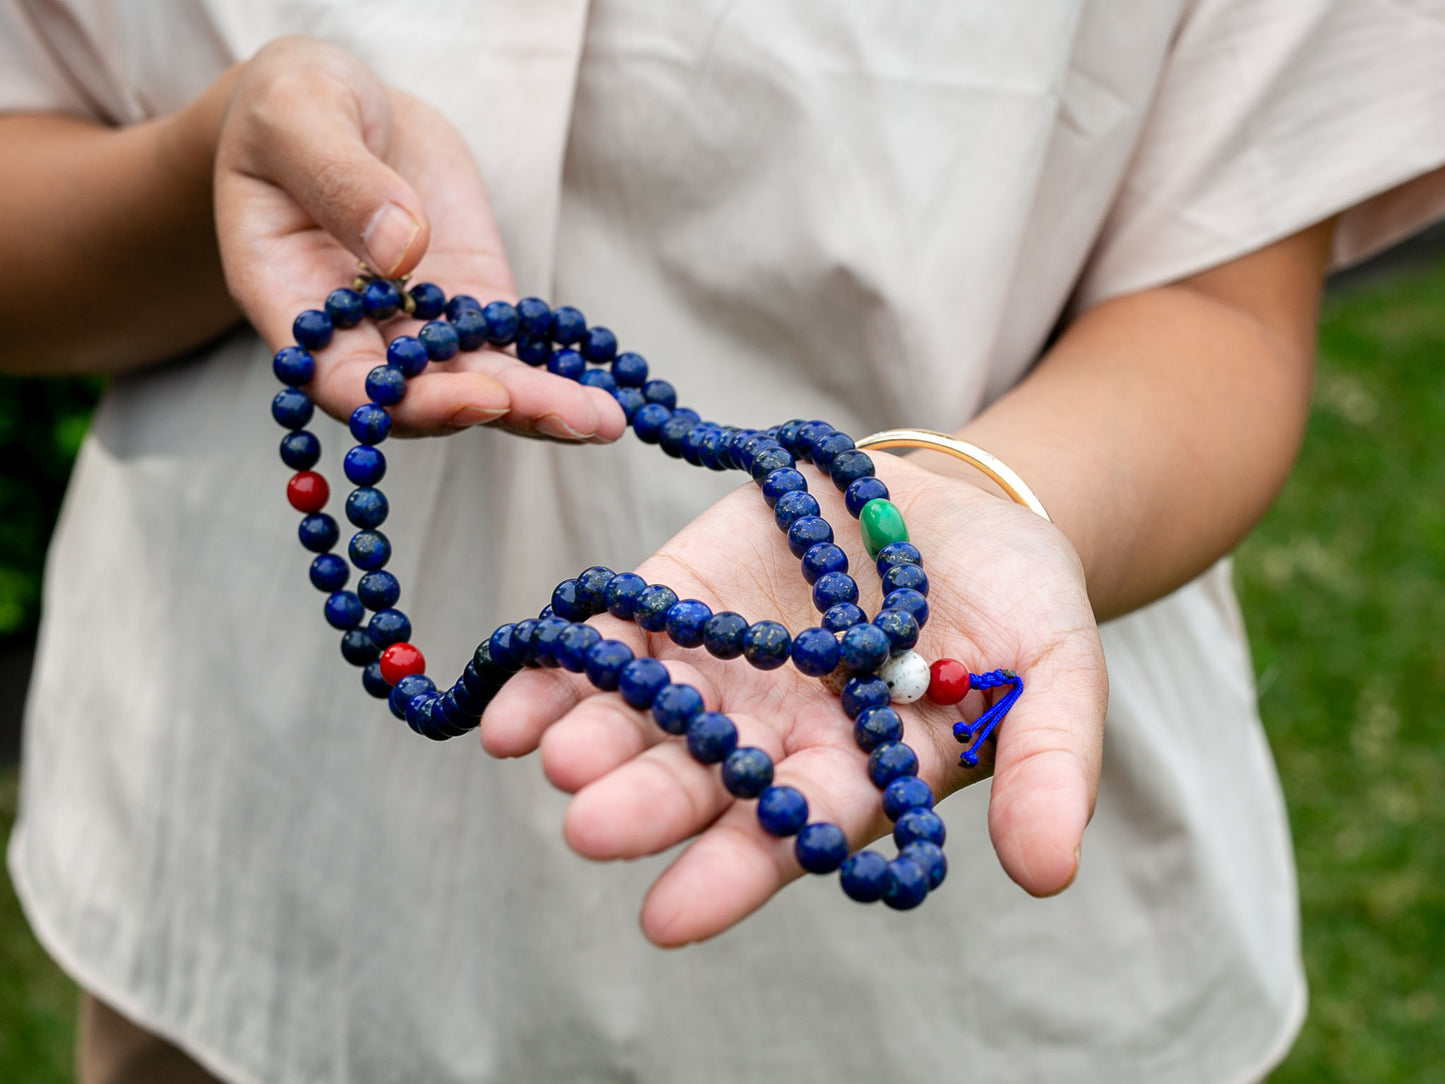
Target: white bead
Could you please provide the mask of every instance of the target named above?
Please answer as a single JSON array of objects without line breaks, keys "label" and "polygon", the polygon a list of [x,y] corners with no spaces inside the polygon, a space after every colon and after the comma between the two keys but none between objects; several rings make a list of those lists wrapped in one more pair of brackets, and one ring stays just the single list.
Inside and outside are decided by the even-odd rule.
[{"label": "white bead", "polygon": [[892,703],[905,704],[916,702],[926,694],[930,681],[930,670],[926,661],[915,651],[906,651],[892,656],[878,671],[878,676],[889,686]]}]

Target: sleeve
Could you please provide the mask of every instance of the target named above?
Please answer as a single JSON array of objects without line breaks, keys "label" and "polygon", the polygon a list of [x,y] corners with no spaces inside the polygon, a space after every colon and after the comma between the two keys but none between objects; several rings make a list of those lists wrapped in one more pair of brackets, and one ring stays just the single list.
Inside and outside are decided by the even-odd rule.
[{"label": "sleeve", "polygon": [[94,86],[86,86],[106,79],[99,58],[95,57],[89,73],[76,73],[63,61],[54,36],[57,32],[85,54],[94,56],[75,22],[58,4],[35,5],[22,0],[0,0],[0,112],[59,112],[112,123],[114,110],[103,106]]},{"label": "sleeve", "polygon": [[1332,261],[1336,267],[1362,258],[1445,214],[1445,0],[1194,0],[1179,28],[1131,164],[1080,282],[1075,304],[1084,308],[1112,296],[1167,283],[1248,253],[1334,215],[1339,215]]}]

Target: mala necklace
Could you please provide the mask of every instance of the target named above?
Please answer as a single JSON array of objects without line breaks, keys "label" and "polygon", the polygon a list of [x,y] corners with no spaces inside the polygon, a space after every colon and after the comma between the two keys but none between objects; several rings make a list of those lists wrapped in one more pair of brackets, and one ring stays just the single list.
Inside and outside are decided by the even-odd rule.
[{"label": "mala necklace", "polygon": [[[764,431],[720,425],[680,406],[671,383],[649,377],[645,358],[619,349],[615,335],[570,307],[551,308],[537,298],[485,304],[462,294],[448,300],[437,286],[363,275],[293,321],[295,342],[274,355],[273,370],[285,386],[272,401],[272,417],[286,429],[279,455],[295,473],[286,485],[289,504],[302,513],[299,540],[313,554],[309,579],[325,595],[324,618],[342,633],[341,654],[361,671],[364,688],[419,734],[438,741],[468,733],[507,678],[525,667],[562,667],[649,713],[665,733],[684,737],[691,757],[703,764],[720,764],[722,785],[737,799],[755,799],[758,822],[773,837],[795,837],[794,851],[801,868],[818,875],[838,871],[848,897],[904,910],[917,906],[945,878],[944,826],[894,707],[925,696],[942,705],[958,704],[969,690],[1007,689],[975,722],[954,724],[963,766],[976,766],[979,750],[1023,690],[1011,669],[975,675],[953,658],[927,663],[912,650],[928,617],[928,582],[918,550],[867,453],[826,422],[797,419]],[[749,621],[630,574],[595,566],[559,584],[538,617],[501,625],[479,645],[459,678],[444,692],[428,677],[407,616],[397,608],[401,585],[386,568],[392,548],[381,528],[389,502],[377,487],[387,468],[380,446],[392,425],[388,411],[428,364],[487,346],[512,347],[520,361],[613,394],[637,438],[695,466],[746,471],[758,485],[809,586],[821,624],[794,634],[776,620]],[[707,711],[696,688],[671,681],[663,664],[601,634],[585,621],[604,612],[721,659],[742,658],[768,671],[788,663],[836,688],[894,831],[900,854],[890,861],[873,849],[852,854],[838,825],[808,819],[808,800],[794,787],[773,784],[773,761],[763,749],[739,746],[736,727],[725,714]],[[341,534],[336,520],[324,512],[330,486],[315,470],[321,442],[307,429],[315,404],[302,387],[315,375],[312,353],[328,346],[335,331],[402,313],[426,321],[415,336],[396,336],[365,381],[369,401],[350,414],[349,431],[358,443],[344,455],[344,473],[353,486],[344,507],[354,532],[346,552],[361,577],[352,591],[348,561],[334,552]],[[858,604],[858,586],[798,463],[811,463],[842,492],[882,583],[883,606],[871,620]]]}]

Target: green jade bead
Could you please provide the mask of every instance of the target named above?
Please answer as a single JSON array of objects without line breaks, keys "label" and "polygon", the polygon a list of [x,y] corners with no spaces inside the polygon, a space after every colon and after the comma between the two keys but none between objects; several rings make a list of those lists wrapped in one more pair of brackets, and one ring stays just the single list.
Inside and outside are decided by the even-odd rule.
[{"label": "green jade bead", "polygon": [[880,550],[889,543],[908,541],[908,531],[901,512],[891,501],[883,498],[875,498],[864,505],[858,517],[861,538],[870,558],[876,558]]}]

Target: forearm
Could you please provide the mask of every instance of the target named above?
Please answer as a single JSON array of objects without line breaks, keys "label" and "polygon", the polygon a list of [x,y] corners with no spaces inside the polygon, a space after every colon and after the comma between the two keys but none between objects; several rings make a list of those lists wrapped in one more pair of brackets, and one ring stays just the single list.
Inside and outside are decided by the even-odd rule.
[{"label": "forearm", "polygon": [[44,114],[0,115],[0,235],[3,239],[4,277],[0,308],[6,330],[0,346],[0,368],[8,372],[40,374],[117,371],[169,356],[216,334],[239,318],[223,281],[212,212],[212,177],[216,139],[232,79],[230,72],[178,114],[122,128],[109,128],[72,117]]},{"label": "forearm", "polygon": [[[1297,450],[1307,412],[1318,292],[1330,229],[1324,225],[1232,265],[1182,283],[1108,301],[1077,319],[1024,382],[965,427],[961,435],[998,455],[1029,482],[1080,555],[1095,612],[1102,620],[1142,605],[1185,583],[1234,546],[1265,511],[1285,479]],[[965,465],[930,453],[928,466],[977,480]]]}]

